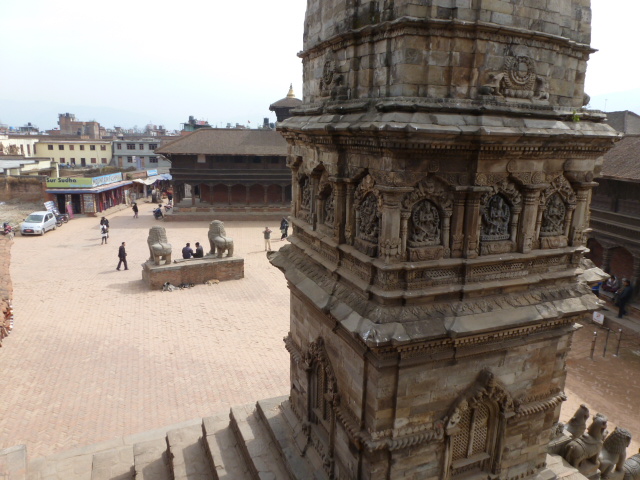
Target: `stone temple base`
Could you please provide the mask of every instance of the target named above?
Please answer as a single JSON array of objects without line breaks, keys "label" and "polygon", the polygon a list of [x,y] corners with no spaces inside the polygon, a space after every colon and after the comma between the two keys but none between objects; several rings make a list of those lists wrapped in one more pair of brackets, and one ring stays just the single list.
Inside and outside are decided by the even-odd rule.
[{"label": "stone temple base", "polygon": [[142,274],[143,281],[152,289],[161,289],[164,283],[168,282],[175,286],[182,284],[202,284],[207,281],[216,279],[222,281],[241,279],[244,277],[244,259],[239,257],[229,257],[218,258],[211,256],[206,256],[201,259],[193,259],[181,261],[167,265],[155,265],[149,261],[142,265],[143,269]]}]

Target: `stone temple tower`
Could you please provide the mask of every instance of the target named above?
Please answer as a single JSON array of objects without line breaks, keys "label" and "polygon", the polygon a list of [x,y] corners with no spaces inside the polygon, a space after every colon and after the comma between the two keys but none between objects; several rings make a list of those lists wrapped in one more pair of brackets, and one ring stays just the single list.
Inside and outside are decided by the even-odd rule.
[{"label": "stone temple tower", "polygon": [[575,321],[594,309],[594,296],[576,280],[589,221],[589,203],[597,159],[611,147],[617,136],[603,121],[604,114],[583,110],[586,65],[590,53],[590,0],[308,0],[302,57],[304,73],[304,102],[278,128],[289,143],[289,161],[293,177],[292,235],[289,244],[271,257],[271,262],[285,272],[291,291],[290,333],[284,341],[291,356],[291,392],[282,406],[294,455],[315,467],[317,478],[362,479],[507,479],[554,478],[545,468],[546,448],[564,396],[565,362]]}]

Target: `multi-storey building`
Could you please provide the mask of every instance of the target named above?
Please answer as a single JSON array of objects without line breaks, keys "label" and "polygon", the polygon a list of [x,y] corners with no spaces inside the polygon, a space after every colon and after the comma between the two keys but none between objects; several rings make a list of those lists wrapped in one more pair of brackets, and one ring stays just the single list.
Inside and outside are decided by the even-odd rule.
[{"label": "multi-storey building", "polygon": [[112,157],[112,145],[110,140],[59,140],[54,138],[40,137],[40,141],[35,146],[35,153],[41,157],[50,157],[57,163],[83,167],[89,166],[98,167],[102,167],[107,165]]},{"label": "multi-storey building", "polygon": [[121,137],[113,140],[113,165],[124,168],[131,167],[135,167],[140,170],[145,169],[153,169],[170,166],[170,162],[160,155],[154,152],[162,144],[162,139],[156,137],[152,138],[130,137]]},{"label": "multi-storey building", "polygon": [[6,134],[0,134],[0,156],[6,155],[30,157],[35,156],[35,145],[39,140],[39,136],[28,135]]}]

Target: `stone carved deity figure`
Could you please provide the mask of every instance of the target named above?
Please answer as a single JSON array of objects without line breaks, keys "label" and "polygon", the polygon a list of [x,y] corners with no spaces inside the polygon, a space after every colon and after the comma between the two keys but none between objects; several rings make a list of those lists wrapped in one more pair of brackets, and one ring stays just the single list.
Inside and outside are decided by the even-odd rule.
[{"label": "stone carved deity figure", "polygon": [[623,467],[624,473],[623,480],[640,480],[640,453],[637,453],[626,460]]},{"label": "stone carved deity figure", "polygon": [[302,192],[301,201],[300,207],[305,210],[310,210],[311,198],[311,191],[309,178],[305,177],[301,183],[300,187]]},{"label": "stone carved deity figure", "polygon": [[335,218],[334,197],[334,192],[332,189],[331,192],[327,197],[324,203],[324,223],[329,226],[333,226]]},{"label": "stone carved deity figure", "polygon": [[603,445],[603,439],[607,426],[607,418],[600,414],[596,414],[593,419],[591,424],[586,432],[578,438],[573,439],[567,446],[563,456],[573,467],[578,468],[587,460],[597,466],[599,461],[599,455]]},{"label": "stone carved deity figure", "polygon": [[542,218],[542,223],[540,232],[541,236],[551,236],[562,235],[564,232],[564,222],[566,210],[565,204],[559,194],[555,193],[548,198]]},{"label": "stone carved deity figure", "polygon": [[224,222],[217,220],[215,220],[210,223],[208,235],[210,246],[210,250],[209,254],[217,257],[218,258],[222,258],[224,252],[227,251],[227,257],[232,257],[234,249],[233,239],[226,236],[226,232],[224,228]]},{"label": "stone carved deity figure", "polygon": [[622,472],[626,458],[626,450],[630,443],[631,439],[631,434],[627,429],[616,427],[612,433],[608,435],[604,441],[602,450],[599,457],[600,465],[601,479],[605,480],[610,477],[615,472]]},{"label": "stone carved deity figure", "polygon": [[358,236],[363,239],[376,244],[378,241],[379,228],[378,203],[376,196],[372,193],[366,195],[359,208],[359,213]]},{"label": "stone carved deity figure", "polygon": [[506,200],[501,195],[497,194],[490,198],[485,207],[482,216],[482,240],[504,240],[509,238],[509,223],[511,216],[511,210]]},{"label": "stone carved deity figure", "polygon": [[422,245],[436,245],[440,244],[441,240],[440,215],[435,205],[430,200],[422,200],[414,206],[411,217],[412,223],[412,230],[409,238],[410,244],[417,246]]},{"label": "stone carved deity figure", "polygon": [[165,227],[155,226],[150,228],[147,241],[150,253],[149,261],[151,261],[156,265],[160,265],[161,260],[166,264],[171,264],[172,245],[168,243]]}]

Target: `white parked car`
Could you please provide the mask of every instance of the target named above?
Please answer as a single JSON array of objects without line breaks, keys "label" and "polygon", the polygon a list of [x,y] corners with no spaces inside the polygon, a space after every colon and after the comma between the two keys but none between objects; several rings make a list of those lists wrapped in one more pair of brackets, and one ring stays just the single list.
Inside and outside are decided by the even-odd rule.
[{"label": "white parked car", "polygon": [[57,224],[55,216],[52,212],[46,211],[37,211],[39,212],[34,212],[29,215],[20,226],[20,231],[22,235],[43,235],[49,230],[54,230],[57,228]]}]

